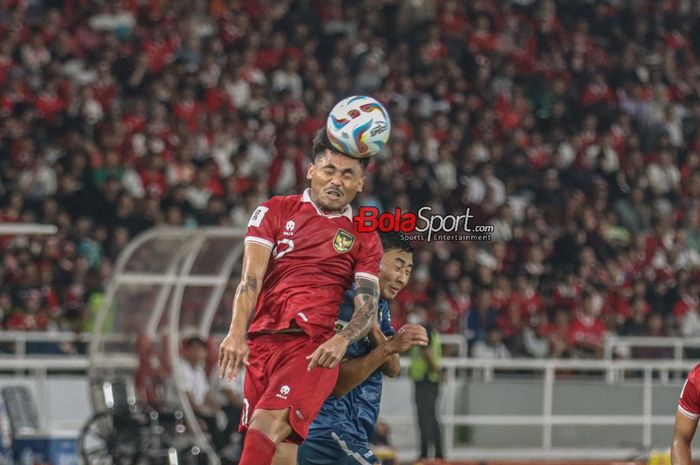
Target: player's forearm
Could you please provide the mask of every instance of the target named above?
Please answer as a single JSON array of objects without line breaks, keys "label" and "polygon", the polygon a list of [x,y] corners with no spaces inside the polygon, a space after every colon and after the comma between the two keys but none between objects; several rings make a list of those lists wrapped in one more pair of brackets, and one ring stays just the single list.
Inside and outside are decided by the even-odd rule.
[{"label": "player's forearm", "polygon": [[237,288],[232,309],[232,319],[230,328],[230,332],[245,332],[247,328],[250,316],[254,309],[260,292],[260,284],[258,280],[255,276],[243,276]]},{"label": "player's forearm", "polygon": [[[398,351],[393,349],[393,343],[389,343],[392,347],[392,354],[386,358],[381,367],[383,374],[389,377],[393,378],[399,375],[400,371],[400,361]],[[370,332],[370,338],[374,346],[377,347],[388,342],[390,339],[383,333],[379,327],[375,325]]]},{"label": "player's forearm", "polygon": [[400,373],[400,358],[398,353],[395,353],[388,357],[382,366],[382,370],[383,374],[391,378],[397,377]]},{"label": "player's forearm", "polygon": [[671,457],[672,465],[691,465],[692,461],[690,445],[690,442],[684,438],[678,436],[674,436],[672,444],[671,453]]},{"label": "player's forearm", "polygon": [[341,397],[354,388],[363,382],[375,371],[384,365],[387,360],[393,356],[389,342],[385,341],[365,356],[347,360],[341,363],[339,373],[338,379],[332,394],[337,397]]},{"label": "player's forearm", "polygon": [[262,288],[263,281],[271,254],[270,249],[261,245],[253,243],[247,243],[245,246],[240,282],[237,288],[232,307],[232,319],[229,333],[234,334],[241,334],[246,332],[251,314],[254,310],[260,293]]},{"label": "player's forearm", "polygon": [[379,285],[377,281],[363,278],[356,278],[356,294],[354,300],[354,312],[351,320],[345,328],[338,333],[347,339],[351,343],[358,340],[368,333],[377,314],[379,293]]}]

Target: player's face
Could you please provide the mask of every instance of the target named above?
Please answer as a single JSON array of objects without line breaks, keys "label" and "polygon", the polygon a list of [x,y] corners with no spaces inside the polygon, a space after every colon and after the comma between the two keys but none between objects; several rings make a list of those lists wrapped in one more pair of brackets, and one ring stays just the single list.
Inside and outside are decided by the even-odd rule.
[{"label": "player's face", "polygon": [[391,302],[408,282],[413,266],[413,260],[412,253],[397,249],[391,249],[383,253],[382,264],[380,274],[380,285],[381,297]]},{"label": "player's face", "polygon": [[323,208],[332,211],[340,211],[354,199],[357,193],[362,191],[365,179],[362,167],[359,160],[327,150],[325,154],[317,158],[315,162],[309,166],[307,177],[311,182],[311,196],[313,201]]}]

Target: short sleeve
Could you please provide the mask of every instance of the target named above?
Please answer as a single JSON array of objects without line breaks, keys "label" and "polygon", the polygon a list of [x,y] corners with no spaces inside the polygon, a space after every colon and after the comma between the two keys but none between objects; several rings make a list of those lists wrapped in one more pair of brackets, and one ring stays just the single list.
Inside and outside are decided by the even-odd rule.
[{"label": "short sleeve", "polygon": [[281,208],[279,199],[274,197],[263,203],[256,208],[252,214],[248,223],[246,232],[245,243],[254,243],[262,245],[270,249],[274,247],[279,229]]},{"label": "short sleeve", "polygon": [[683,386],[680,396],[678,410],[690,418],[696,420],[700,418],[700,408],[698,394],[698,388],[696,376],[698,368],[692,370]]},{"label": "short sleeve", "polygon": [[385,336],[390,337],[395,334],[392,324],[389,306],[387,301],[383,301],[380,303],[381,309],[381,319],[380,326],[382,331]]},{"label": "short sleeve", "polygon": [[360,277],[373,280],[377,282],[379,281],[380,266],[383,252],[380,239],[378,233],[374,232],[370,233],[358,233],[362,236],[362,246],[359,251],[359,256],[355,268],[355,279]]}]

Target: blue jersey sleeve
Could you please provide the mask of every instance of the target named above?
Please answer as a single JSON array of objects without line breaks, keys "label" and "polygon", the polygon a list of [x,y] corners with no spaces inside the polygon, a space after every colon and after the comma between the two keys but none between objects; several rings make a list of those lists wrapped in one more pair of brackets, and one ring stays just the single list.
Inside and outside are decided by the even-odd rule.
[{"label": "blue jersey sleeve", "polygon": [[[310,428],[307,440],[309,444],[317,439],[327,441],[337,438],[348,443],[366,444],[372,436],[379,413],[381,401],[383,373],[379,368],[365,380],[341,398],[331,396],[327,398]],[[340,307],[340,313],[337,325],[338,330],[345,326],[350,320],[354,311],[354,289],[345,293],[344,300]],[[362,357],[371,352],[372,346],[369,337],[365,336],[348,347],[346,357],[351,358]],[[391,336],[395,333],[392,328],[388,302],[380,299],[378,313],[380,327],[385,335]]]},{"label": "blue jersey sleeve", "polygon": [[394,330],[392,326],[390,311],[388,301],[384,300],[380,300],[379,304],[381,317],[380,323],[380,327],[385,336],[390,337],[395,334]]},{"label": "blue jersey sleeve", "polygon": [[346,324],[350,321],[354,312],[354,302],[355,292],[354,287],[345,292],[341,303],[339,308],[339,312],[338,319],[336,323],[336,331],[342,330]]}]

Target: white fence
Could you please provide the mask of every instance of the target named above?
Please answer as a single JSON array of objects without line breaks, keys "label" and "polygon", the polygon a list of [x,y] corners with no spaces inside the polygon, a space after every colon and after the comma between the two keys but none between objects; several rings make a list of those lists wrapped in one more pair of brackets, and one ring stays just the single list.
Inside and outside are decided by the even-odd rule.
[{"label": "white fence", "polygon": [[[696,363],[689,361],[675,361],[641,360],[637,361],[583,360],[501,360],[445,359],[442,364],[446,372],[446,380],[442,387],[441,419],[446,454],[451,458],[474,459],[537,458],[598,459],[627,459],[643,457],[652,449],[670,445],[670,432],[667,444],[654,444],[652,440],[652,427],[664,427],[671,431],[675,416],[675,405],[671,405],[667,396],[662,415],[654,412],[658,411],[652,389],[666,385],[672,392],[671,398],[676,399],[685,375]],[[584,391],[589,384],[605,385],[613,387],[630,386],[641,387],[642,395],[635,414],[600,413],[596,414],[558,414],[554,412],[554,387],[564,383],[570,385],[580,383]],[[541,385],[540,399],[528,398],[541,405],[541,411],[534,414],[457,414],[457,403],[466,399],[462,387],[468,382],[490,384],[500,380],[515,381],[513,390],[517,396],[518,386]],[[561,425],[590,426],[641,426],[641,434],[630,447],[556,446],[553,442],[553,428]],[[510,439],[503,437],[503,447],[488,449],[455,444],[455,432],[458,427],[480,427],[484,426],[530,426],[539,430],[540,441],[531,447],[507,447]],[[416,419],[410,410],[392,403],[392,398],[403,397],[394,390],[400,387],[389,382],[385,388],[393,393],[382,410],[382,417],[402,433],[394,436],[408,437]],[[415,457],[408,453],[401,457],[409,459]],[[415,444],[415,436],[405,442]],[[408,361],[403,360],[403,366],[407,367]],[[500,402],[496,397],[490,401]],[[570,399],[575,403],[581,399]],[[588,410],[583,404],[581,410]]]},{"label": "white fence", "polygon": [[[522,359],[506,360],[482,360],[461,357],[443,359],[446,379],[441,392],[441,422],[443,426],[445,449],[448,457],[457,459],[558,458],[624,459],[644,457],[650,449],[662,447],[667,435],[670,446],[670,433],[674,420],[676,399],[685,375],[695,365],[694,361],[670,360],[543,360]],[[12,343],[14,353],[0,355],[0,372],[13,377],[19,374],[32,378],[40,399],[54,374],[86,376],[90,365],[86,356],[31,355],[27,353],[27,342],[50,343],[80,341],[88,342],[89,335],[0,332],[0,344]],[[401,458],[410,460],[416,456],[416,430],[410,383],[404,372],[397,380],[387,380],[385,390],[392,393],[383,397],[382,416],[394,429],[394,443],[401,452]],[[563,413],[556,411],[556,396],[573,385],[592,390],[597,386],[623,390],[632,387],[639,395],[628,412],[601,411],[584,402],[597,402],[588,398],[570,400],[579,403],[583,412]],[[555,430],[568,425],[599,427],[638,427],[640,432],[629,447],[600,447],[583,443],[575,447],[558,445]],[[459,442],[457,431],[466,427],[472,429],[526,427],[537,432],[536,445],[508,447],[516,438],[505,433],[502,446],[495,447]],[[513,385],[513,397],[522,397],[522,402],[531,404],[524,413],[504,412],[499,408],[498,389],[491,389],[504,381]],[[612,347],[671,343],[680,348],[677,355],[682,355],[683,349],[699,342],[691,340],[636,339],[632,340],[616,339]],[[116,369],[134,370],[138,362],[134,356],[109,356],[109,363]],[[485,387],[480,393],[487,393],[465,409],[470,388],[477,385]],[[527,388],[530,397],[520,390],[523,386]],[[658,396],[660,389],[665,389],[666,395]],[[408,366],[408,360],[401,360],[404,368]],[[657,440],[661,428],[662,444]]]},{"label": "white fence", "polygon": [[[25,356],[34,357],[38,355],[45,356],[47,355],[41,351],[39,346],[53,346],[59,353],[47,356],[53,356],[70,357],[71,353],[60,353],[60,346],[63,344],[71,345],[80,344],[88,345],[93,336],[89,333],[78,334],[69,332],[6,331],[0,333],[0,359],[9,357],[17,359],[25,358]],[[122,335],[107,335],[102,338],[110,342],[135,342],[136,334],[127,341]],[[32,354],[32,344],[36,344],[34,349],[41,354],[36,353]]]},{"label": "white fence", "polygon": [[[628,358],[633,348],[665,348],[673,351],[673,360],[680,361],[684,359],[685,354],[688,349],[700,349],[700,338],[658,337],[631,337],[609,336],[605,343],[603,359],[612,360],[616,358]],[[0,333],[0,344],[5,343],[12,347],[12,355],[23,357],[27,352],[27,343],[89,343],[92,335],[88,333],[78,334],[67,332],[37,332],[8,331]],[[440,335],[443,346],[454,346],[453,352],[460,358],[467,358],[467,345],[466,340],[462,335],[454,334]],[[124,342],[121,335],[107,335],[102,336],[112,342]],[[132,341],[136,338],[134,334]]]},{"label": "white fence", "polygon": [[[42,333],[16,333],[2,332],[0,336],[0,345],[10,344],[15,353],[0,353],[0,388],[7,386],[26,386],[32,393],[38,409],[42,431],[77,437],[78,432],[93,412],[90,397],[91,390],[87,375],[91,366],[87,355],[31,354],[31,343],[45,344],[50,345],[76,341],[75,334],[63,333],[52,334]],[[110,367],[113,373],[132,373],[137,369],[138,361],[134,356],[116,354],[110,356],[108,360],[96,360],[96,362]],[[88,335],[77,340],[89,339]]]},{"label": "white fence", "polygon": [[689,349],[700,349],[700,338],[696,337],[690,338],[668,337],[633,337],[609,336],[606,340],[604,350],[604,359],[610,360],[616,357],[628,358],[634,348],[643,348],[668,349],[673,351],[673,360],[679,361],[686,357],[685,352]]}]

